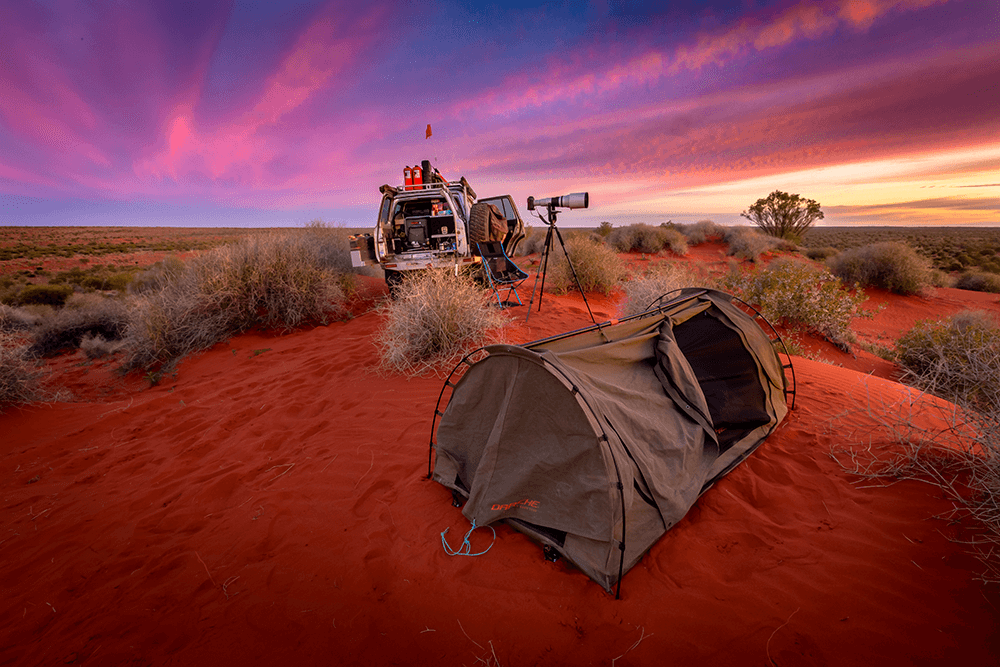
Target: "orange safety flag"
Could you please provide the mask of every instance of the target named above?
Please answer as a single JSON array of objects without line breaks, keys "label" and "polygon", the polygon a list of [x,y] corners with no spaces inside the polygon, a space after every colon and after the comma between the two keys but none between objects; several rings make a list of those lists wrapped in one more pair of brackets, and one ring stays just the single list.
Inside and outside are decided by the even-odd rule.
[{"label": "orange safety flag", "polygon": [[432,135],[431,125],[427,123],[426,134],[425,138],[430,138]]}]

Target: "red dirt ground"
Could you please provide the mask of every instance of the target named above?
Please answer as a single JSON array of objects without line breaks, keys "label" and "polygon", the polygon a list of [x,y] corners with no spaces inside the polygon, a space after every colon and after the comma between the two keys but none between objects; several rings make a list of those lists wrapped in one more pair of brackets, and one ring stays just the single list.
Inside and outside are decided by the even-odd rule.
[{"label": "red dirt ground", "polygon": [[[967,527],[937,519],[952,507],[937,488],[914,481],[877,489],[858,482],[830,457],[831,448],[856,444],[871,429],[872,415],[917,414],[917,421],[933,419],[925,405],[909,408],[911,393],[893,381],[852,369],[796,358],[797,406],[788,419],[758,451],[703,496],[685,519],[665,535],[624,579],[618,602],[573,567],[544,560],[540,549],[524,536],[500,525],[490,552],[475,558],[448,556],[441,547],[442,530],[455,546],[469,527],[445,488],[425,479],[431,417],[442,379],[383,377],[373,372],[380,315],[369,311],[351,320],[284,335],[250,333],[184,361],[175,376],[150,389],[138,378],[116,382],[110,362],[85,366],[73,355],[55,361],[77,400],[10,410],[1,416],[0,487],[0,665],[92,664],[97,665],[343,664],[634,665],[687,664],[870,665],[996,664],[1000,649],[1000,591],[976,581],[981,565],[957,542]],[[974,293],[941,289],[925,299],[878,294],[872,300],[889,305],[874,320],[857,323],[864,336],[892,338],[920,317],[942,315],[975,302],[996,312],[997,304]],[[512,308],[511,338],[525,342],[589,323],[580,295],[546,296],[525,325],[526,306]],[[614,317],[614,298],[591,295],[591,306],[600,320]],[[478,529],[471,538],[476,551],[490,545],[489,532]]]}]

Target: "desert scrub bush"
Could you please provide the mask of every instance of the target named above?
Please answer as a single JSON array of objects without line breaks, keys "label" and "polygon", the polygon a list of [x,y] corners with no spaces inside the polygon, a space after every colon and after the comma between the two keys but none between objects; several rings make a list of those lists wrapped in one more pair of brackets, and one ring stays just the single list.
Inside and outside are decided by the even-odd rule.
[{"label": "desert scrub bush", "polygon": [[88,359],[98,359],[115,353],[124,347],[124,342],[120,340],[109,340],[99,334],[86,334],[80,339],[79,348]]},{"label": "desert scrub bush", "polygon": [[929,264],[908,245],[897,242],[882,242],[847,250],[827,260],[827,265],[832,273],[845,282],[887,289],[895,293],[906,295],[919,294],[929,283]]},{"label": "desert scrub bush", "polygon": [[971,405],[1000,411],[1000,331],[994,318],[983,311],[965,311],[944,320],[919,322],[896,342],[896,359],[904,373],[904,382],[962,405]]},{"label": "desert scrub bush", "polygon": [[44,399],[45,395],[40,385],[42,374],[36,367],[26,345],[22,343],[15,334],[0,331],[0,413],[8,406],[29,403]]},{"label": "desert scrub bush", "polygon": [[669,247],[672,252],[679,255],[685,255],[688,250],[686,237],[674,227],[655,227],[644,224],[634,224],[612,229],[607,236],[607,241],[617,252],[637,252],[655,254]]},{"label": "desert scrub bush", "polygon": [[214,296],[231,316],[235,330],[241,331],[258,324],[268,328],[292,329],[309,319],[326,323],[343,312],[344,296],[339,286],[340,274],[328,268],[322,248],[303,238],[281,233],[264,233],[212,250],[190,264],[189,271],[194,277],[200,291]]},{"label": "desert scrub bush", "polygon": [[542,230],[529,226],[525,226],[525,237],[518,246],[516,253],[519,256],[523,256],[541,253],[544,247],[547,229]]},{"label": "desert scrub bush", "polygon": [[315,321],[324,324],[344,314],[346,299],[340,283],[341,274],[325,267],[321,250],[305,236],[288,233],[264,233],[245,238],[231,244],[217,247],[188,262],[183,271],[158,291],[136,295],[130,304],[126,330],[124,370],[144,369],[151,370],[171,366],[183,356],[209,347],[255,325],[289,330],[306,322]]},{"label": "desert scrub bush", "polygon": [[961,289],[981,292],[1000,293],[1000,276],[979,271],[965,271],[956,278],[955,287]]},{"label": "desert scrub bush", "polygon": [[325,223],[317,218],[306,225],[302,234],[302,243],[309,248],[319,267],[325,269],[333,270],[343,277],[349,276],[354,268],[350,255],[350,230]]},{"label": "desert scrub bush", "polygon": [[765,317],[774,322],[782,321],[787,324],[797,324],[821,334],[846,351],[854,338],[849,326],[853,318],[873,316],[859,308],[867,299],[862,290],[851,291],[837,278],[825,270],[814,266],[804,261],[791,258],[779,258],[764,266],[760,266],[751,271],[742,271],[731,274],[720,281],[720,286],[756,306]]},{"label": "desert scrub bush", "polygon": [[57,306],[62,306],[73,292],[73,288],[67,285],[27,285],[17,294],[14,305],[26,305],[35,304]]},{"label": "desert scrub bush", "polygon": [[184,270],[184,264],[179,258],[171,256],[159,261],[135,275],[127,287],[127,293],[135,295],[156,292],[161,290],[177,280]]},{"label": "desert scrub bush", "polygon": [[383,371],[416,374],[426,371],[489,342],[499,342],[502,338],[501,328],[507,320],[502,311],[495,307],[491,293],[482,289],[469,275],[456,276],[449,272],[430,271],[420,275],[412,276],[401,283],[395,299],[386,301],[378,310],[384,319],[384,326],[375,334],[375,342],[380,354],[380,367]]},{"label": "desert scrub bush", "polygon": [[823,261],[838,254],[840,252],[837,248],[830,246],[826,246],[822,247],[807,247],[804,251],[805,256],[812,260]]},{"label": "desert scrub bush", "polygon": [[688,252],[688,238],[675,228],[671,227],[665,228],[661,227],[665,235],[664,244],[664,248],[669,248],[671,252],[679,256],[685,256]]},{"label": "desert scrub bush", "polygon": [[[865,433],[859,450],[847,451],[852,465],[844,466],[864,479],[917,479],[939,486],[953,502],[957,513],[974,519],[973,535],[964,539],[985,567],[983,582],[1000,582],[1000,331],[994,318],[983,312],[962,312],[943,320],[919,322],[896,342],[896,360],[902,368],[902,381],[946,400],[937,402],[911,394],[911,402],[891,405],[891,413],[877,419],[878,440]],[[913,419],[918,414],[932,421]]]},{"label": "desert scrub bush", "polygon": [[931,268],[927,274],[927,280],[930,285],[934,287],[949,287],[953,285],[954,281],[949,274],[936,268]]},{"label": "desert scrub bush", "polygon": [[24,330],[32,328],[40,322],[42,318],[39,316],[21,308],[10,307],[0,303],[0,332],[8,332]]},{"label": "desert scrub bush", "polygon": [[727,256],[734,256],[738,259],[756,262],[764,252],[777,250],[781,244],[781,240],[773,236],[766,235],[746,226],[736,226],[726,228],[722,240],[728,245]]},{"label": "desert scrub bush", "polygon": [[710,220],[706,219],[690,225],[677,225],[676,228],[685,236],[690,245],[698,245],[714,239],[722,240],[725,234],[725,228]]},{"label": "desert scrub bush", "polygon": [[64,307],[50,316],[43,318],[40,324],[34,329],[29,350],[30,354],[40,357],[50,357],[64,351],[78,349],[84,337],[98,335],[110,340],[118,340],[123,338],[127,324],[127,309],[116,299],[98,297],[93,300],[82,301],[82,305]]},{"label": "desert scrub bush", "polygon": [[[584,291],[595,291],[608,294],[626,274],[626,264],[610,247],[583,237],[575,237],[567,240],[565,245],[577,277]],[[546,282],[552,292],[560,294],[576,288],[572,273],[561,248],[555,248],[550,252],[546,278]]]},{"label": "desert scrub bush", "polygon": [[704,282],[686,266],[682,264],[662,262],[654,265],[643,274],[631,278],[621,283],[623,297],[618,306],[618,317],[625,317],[643,312],[657,299],[662,295],[680,288],[698,285]]}]

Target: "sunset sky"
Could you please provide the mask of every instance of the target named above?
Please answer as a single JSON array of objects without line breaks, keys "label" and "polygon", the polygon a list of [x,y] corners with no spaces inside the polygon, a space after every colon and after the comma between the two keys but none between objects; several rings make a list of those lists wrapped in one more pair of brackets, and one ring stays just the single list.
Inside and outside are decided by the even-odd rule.
[{"label": "sunset sky", "polygon": [[561,215],[563,226],[697,221],[740,222],[739,213],[776,188],[820,201],[829,225],[1000,225],[1000,3],[995,0],[834,0],[822,2],[692,0],[668,2],[364,2],[289,0],[279,2],[0,0],[0,225],[297,226],[315,218],[350,226],[369,226],[377,212],[379,184],[402,182],[402,167],[428,158],[449,178],[467,177],[481,196],[511,193],[526,216],[525,199],[589,190],[591,209]]}]

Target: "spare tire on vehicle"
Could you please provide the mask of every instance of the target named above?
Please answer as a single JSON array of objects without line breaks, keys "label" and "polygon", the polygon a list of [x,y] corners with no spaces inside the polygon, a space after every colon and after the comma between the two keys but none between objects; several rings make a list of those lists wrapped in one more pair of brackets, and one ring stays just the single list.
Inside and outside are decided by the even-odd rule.
[{"label": "spare tire on vehicle", "polygon": [[471,243],[475,243],[495,241],[502,241],[507,232],[507,220],[496,205],[484,202],[478,202],[471,207],[469,222],[469,237]]}]

